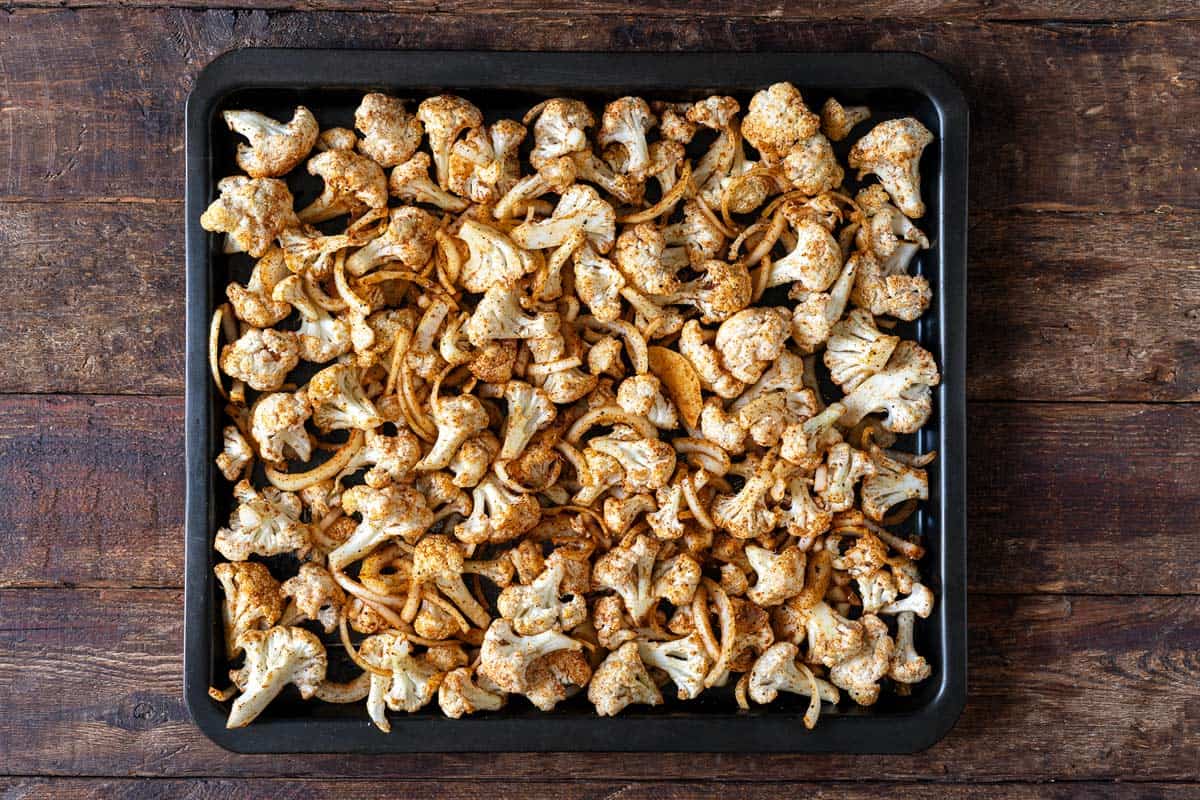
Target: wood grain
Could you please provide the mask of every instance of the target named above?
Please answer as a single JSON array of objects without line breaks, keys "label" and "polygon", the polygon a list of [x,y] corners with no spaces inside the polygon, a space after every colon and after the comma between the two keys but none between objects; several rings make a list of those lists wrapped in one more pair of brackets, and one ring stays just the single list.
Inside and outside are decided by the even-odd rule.
[{"label": "wood grain", "polygon": [[[976,213],[969,234],[968,398],[992,400],[1073,400],[1174,401],[1200,399],[1200,213],[1102,214]],[[0,327],[0,350],[7,355],[0,371],[0,392],[179,394],[183,388],[183,327],[182,206],[172,203],[68,203],[55,214],[63,223],[47,224],[47,208],[41,203],[0,202],[0,250],[6,254],[9,269],[0,270],[0,291],[10,299],[5,325]]]},{"label": "wood grain", "polygon": [[[504,781],[400,780],[326,779],[283,780],[273,779],[208,779],[204,780],[138,779],[0,778],[0,796],[23,800],[150,800],[167,796],[176,800],[217,800],[221,798],[289,800],[340,800],[349,796],[361,800],[389,800],[393,798],[439,798],[443,800],[517,800],[530,797],[551,800],[680,800],[713,797],[713,787],[710,783],[653,781],[620,783],[594,781],[522,783],[516,789]],[[769,785],[741,782],[721,783],[721,795],[746,800],[776,800],[781,797],[803,797],[812,800],[877,800],[884,797],[899,797],[908,800],[1128,800],[1151,797],[1163,800],[1193,798],[1198,788],[1192,784],[1071,782],[1055,784],[928,784],[865,782],[810,783],[781,781]]]},{"label": "wood grain", "polygon": [[[637,50],[915,50],[945,63],[972,100],[972,201],[975,208],[1150,210],[1160,206],[1200,209],[1200,142],[1185,133],[1200,111],[1200,65],[1192,56],[1200,42],[1200,22],[1036,26],[992,22],[866,21],[815,21],[798,26],[790,18],[678,14],[651,16],[588,13],[521,17],[487,14],[266,13],[262,11],[90,8],[78,10],[15,9],[0,28],[0,154],[0,197],[45,199],[119,197],[179,198],[182,194],[182,110],[193,76],[218,53],[240,46]],[[72,47],[52,46],[67,39]]]},{"label": "wood grain", "polygon": [[[319,11],[364,11],[453,14],[523,15],[534,12],[573,16],[582,13],[608,13],[665,16],[687,13],[694,16],[728,18],[744,17],[822,19],[931,18],[955,20],[1067,20],[1095,21],[1099,10],[1105,21],[1194,19],[1198,16],[1194,5],[1183,0],[1159,0],[1143,3],[1126,0],[1109,0],[1100,11],[1095,4],[1084,0],[1037,0],[1030,2],[971,0],[858,0],[854,2],[780,2],[776,0],[721,0],[699,4],[681,0],[642,0],[633,4],[605,0],[557,3],[551,10],[537,0],[511,0],[499,6],[491,0],[443,0],[431,9],[429,3],[418,0],[305,0],[301,2],[273,0],[122,0],[123,6],[156,8],[169,7],[209,9]],[[105,5],[102,0],[5,0],[1,8],[39,7],[91,8]]]},{"label": "wood grain", "polygon": [[524,781],[685,779],[699,781],[825,780],[867,775],[876,780],[988,781],[1097,780],[1136,774],[1140,780],[1195,781],[1200,778],[1200,743],[1194,734],[1200,719],[1200,685],[1194,679],[1200,647],[1200,598],[1058,597],[975,597],[970,610],[970,696],[967,710],[950,736],[917,758],[868,756],[654,755],[413,755],[397,759],[333,756],[236,756],[220,750],[191,725],[181,701],[181,595],[173,590],[9,590],[0,593],[0,685],[19,686],[0,719],[0,748],[8,771],[21,774],[123,776],[253,776],[320,777],[331,773],[366,778],[476,779],[502,776],[511,786]]},{"label": "wood grain", "polygon": [[[968,530],[970,586],[980,592],[1024,593],[1033,591],[1132,594],[1200,593],[1200,570],[1195,559],[1200,537],[1194,518],[1200,491],[1190,472],[1200,454],[1200,406],[1056,404],[988,404],[970,405]],[[0,561],[0,586],[88,585],[176,587],[182,585],[183,442],[182,401],[176,398],[0,396],[0,529],[8,531],[5,560]]]}]

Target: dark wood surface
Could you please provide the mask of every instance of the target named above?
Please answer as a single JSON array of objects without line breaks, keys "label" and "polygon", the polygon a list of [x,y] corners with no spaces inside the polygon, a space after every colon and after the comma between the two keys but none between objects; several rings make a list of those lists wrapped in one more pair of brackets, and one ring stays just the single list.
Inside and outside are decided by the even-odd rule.
[{"label": "dark wood surface", "polygon": [[[725,0],[697,7],[682,2],[582,3],[350,0],[137,0],[116,6],[94,0],[0,0],[0,526],[0,688],[0,796],[28,798],[289,797],[694,797],[1126,798],[1200,796],[1200,407],[1200,101],[1200,9],[1192,1],[922,0],[795,3]],[[922,755],[899,757],[513,755],[382,758],[238,757],[215,748],[190,724],[181,700],[183,425],[182,109],[196,71],[222,51],[249,45],[534,49],[917,50],[945,63],[972,103],[969,374],[970,685],[968,710],[949,737]]]}]

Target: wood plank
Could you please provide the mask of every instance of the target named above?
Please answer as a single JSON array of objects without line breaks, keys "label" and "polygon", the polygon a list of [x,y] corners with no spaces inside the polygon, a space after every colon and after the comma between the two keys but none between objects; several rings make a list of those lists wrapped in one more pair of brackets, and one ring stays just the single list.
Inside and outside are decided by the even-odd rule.
[{"label": "wood plank", "polygon": [[1147,210],[1163,205],[1198,209],[1200,143],[1185,132],[1200,112],[1200,66],[1192,56],[1200,42],[1200,22],[1115,25],[1061,24],[1042,26],[984,22],[872,21],[817,21],[799,26],[783,15],[763,18],[680,14],[638,17],[616,14],[525,15],[516,26],[509,15],[465,14],[286,13],[92,8],[77,10],[15,9],[0,28],[0,114],[0,151],[9,155],[0,168],[0,198],[180,197],[182,193],[182,116],[179,112],[196,73],[219,52],[248,45],[652,51],[671,50],[915,50],[945,63],[973,100],[972,201],[976,208],[1090,208]]},{"label": "wood plank", "polygon": [[[1200,213],[1100,214],[976,213],[970,233],[968,398],[992,400],[1061,400],[1187,401],[1200,399],[1200,278],[1195,254],[1200,247]],[[0,249],[7,255],[9,269],[0,270],[0,292],[10,298],[6,325],[0,328],[0,348],[10,366],[0,370],[0,392],[178,394],[183,390],[183,292],[181,206],[173,203],[114,203],[72,202],[52,212],[41,203],[0,202]],[[73,221],[69,226],[45,224],[48,213]]]},{"label": "wood plank", "polygon": [[122,776],[239,776],[406,778],[461,780],[479,775],[503,776],[510,786],[523,782],[661,780],[724,781],[827,780],[859,775],[882,781],[917,780],[955,783],[985,781],[1106,780],[1134,774],[1146,781],[1197,781],[1200,777],[1200,684],[1195,653],[1200,644],[1200,598],[1058,597],[974,598],[970,611],[970,697],[967,711],[948,737],[918,758],[881,756],[636,755],[416,755],[395,759],[336,756],[236,756],[220,750],[191,725],[181,701],[181,597],[171,590],[9,590],[0,592],[0,685],[11,687],[0,723],[0,747],[7,771],[19,774]]},{"label": "wood plank", "polygon": [[[340,800],[348,796],[363,800],[430,797],[445,800],[501,800],[536,797],[546,800],[603,800],[619,797],[623,800],[682,800],[713,797],[712,784],[690,781],[607,782],[603,781],[535,782],[521,784],[518,792],[499,779],[490,781],[482,777],[462,781],[329,779],[280,780],[271,779],[127,779],[0,778],[0,795],[23,800],[143,800],[161,797],[195,800],[234,797],[244,800],[263,798],[282,800]],[[1150,797],[1166,800],[1195,797],[1198,787],[1194,784],[1074,782],[1053,784],[929,784],[886,782],[857,782],[817,783],[781,781],[770,784],[735,782],[721,783],[722,795],[743,800],[775,800],[780,797],[804,797],[813,800],[868,800],[896,796],[912,800],[1126,800]]]},{"label": "wood plank", "polygon": [[[697,5],[683,0],[642,0],[634,4],[602,0],[556,4],[551,13],[574,16],[580,13],[612,13],[651,16],[675,15],[684,12],[697,16],[729,18],[744,17],[827,19],[919,18],[924,19],[983,20],[1075,20],[1094,21],[1196,19],[1195,5],[1181,0],[1157,0],[1151,3],[1139,3],[1132,0],[1110,0],[1102,4],[1070,0],[1037,0],[1030,2],[971,0],[857,0],[853,2],[818,2],[784,3],[773,0],[721,0]],[[165,3],[154,0],[122,0],[123,6],[159,8],[165,6],[184,8],[247,10],[429,12],[428,4],[414,0],[305,0],[300,3],[283,0],[171,0]],[[437,4],[435,13],[514,15],[552,11],[537,0],[513,0],[502,4],[490,0],[444,0]],[[6,8],[47,7],[91,8],[103,5],[103,0],[6,0]]]},{"label": "wood plank", "polygon": [[[1200,531],[1194,523],[1200,490],[1190,473],[1200,454],[1200,406],[972,404],[970,410],[968,526],[970,585],[975,591],[1013,593],[1044,591],[1074,593],[1167,594],[1200,592]],[[0,586],[81,585],[176,587],[182,585],[183,444],[181,435],[183,403],[175,398],[0,396],[0,529],[7,531],[6,558],[0,562]]]}]

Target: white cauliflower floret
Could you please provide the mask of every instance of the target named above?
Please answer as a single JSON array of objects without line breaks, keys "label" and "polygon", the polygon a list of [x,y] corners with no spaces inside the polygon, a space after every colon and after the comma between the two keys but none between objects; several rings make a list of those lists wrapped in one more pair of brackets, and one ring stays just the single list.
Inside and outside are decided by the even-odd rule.
[{"label": "white cauliflower floret", "polygon": [[807,480],[800,478],[793,478],[788,485],[788,504],[786,508],[781,507],[779,521],[787,527],[789,535],[798,537],[802,549],[807,549],[816,538],[828,530],[832,522],[833,512],[812,497]]},{"label": "white cauliflower floret", "polygon": [[900,341],[899,337],[884,334],[877,329],[872,315],[861,309],[855,309],[833,326],[824,355],[824,363],[829,368],[831,379],[846,392],[851,392],[865,380],[883,369]]},{"label": "white cauliflower floret", "polygon": [[807,661],[830,667],[860,650],[864,641],[864,628],[861,622],[847,619],[841,616],[823,600],[800,613],[808,644]]},{"label": "white cauliflower floret", "polygon": [[683,220],[666,226],[661,232],[667,246],[683,247],[690,263],[697,264],[717,256],[725,243],[725,236],[716,225],[714,220],[704,213],[696,201],[690,200],[683,205]]},{"label": "white cauliflower floret", "polygon": [[296,685],[304,699],[310,699],[326,676],[327,658],[324,647],[314,634],[301,628],[291,627],[274,627],[267,631],[253,630],[245,632],[238,640],[238,646],[245,650],[245,663],[234,679],[242,692],[233,703],[226,727],[231,729],[245,726],[252,722],[283,689],[289,683]]},{"label": "white cauliflower floret", "polygon": [[361,275],[389,261],[398,261],[404,268],[416,270],[422,267],[430,260],[435,240],[435,232],[438,226],[437,220],[424,210],[409,205],[391,209],[389,213],[389,223],[381,234],[350,255],[346,262],[346,270],[353,275]]},{"label": "white cauliflower floret", "polygon": [[540,169],[549,160],[588,149],[586,129],[594,125],[594,117],[584,103],[577,100],[562,98],[555,98],[538,105],[524,120],[527,125],[536,114],[537,120],[533,127],[535,144],[529,158],[535,169]]},{"label": "white cauliflower floret", "polygon": [[832,141],[841,141],[848,137],[853,127],[870,117],[870,109],[865,106],[844,106],[836,99],[830,96],[822,107],[820,115],[821,119],[821,129],[825,136]]},{"label": "white cauliflower floret", "polygon": [[327,634],[337,627],[340,612],[346,601],[346,595],[330,573],[322,567],[310,562],[301,565],[297,574],[283,583],[281,590],[282,595],[290,598],[295,610],[306,618],[319,622]]},{"label": "white cauliflower floret", "polygon": [[797,244],[787,255],[771,264],[767,283],[769,287],[795,282],[810,292],[825,292],[838,276],[843,267],[842,251],[837,241],[829,230],[809,213],[798,217],[792,225]]},{"label": "white cauliflower floret", "polygon": [[418,711],[432,700],[439,686],[441,673],[425,660],[414,656],[408,638],[402,634],[380,633],[363,640],[359,650],[360,657],[370,665],[391,674],[370,673],[370,688],[367,700],[368,714],[376,726],[385,733],[391,730],[384,708],[411,713]]},{"label": "white cauliflower floret", "polygon": [[445,211],[456,213],[463,211],[470,205],[469,201],[454,195],[438,186],[429,176],[429,169],[432,163],[429,155],[423,152],[417,152],[412,157],[396,166],[392,171],[388,180],[389,193],[404,201],[433,205]]},{"label": "white cauliflower floret", "polygon": [[902,341],[896,348],[886,367],[864,381],[841,401],[846,410],[840,421],[845,426],[857,425],[866,414],[884,411],[888,414],[882,422],[884,429],[896,433],[914,433],[924,425],[932,410],[932,387],[940,383],[940,376],[931,354],[912,341]]},{"label": "white cauliflower floret", "polygon": [[595,706],[599,716],[613,716],[628,706],[636,703],[654,706],[662,704],[663,700],[661,694],[646,670],[639,653],[639,645],[635,642],[627,642],[614,652],[610,653],[594,674],[588,689],[588,698]]},{"label": "white cauliflower floret", "polygon": [[592,578],[596,588],[614,590],[621,598],[627,611],[636,622],[641,622],[654,604],[653,585],[654,560],[660,546],[650,536],[638,535],[631,543],[614,547],[595,561]]},{"label": "white cauliflower floret", "polygon": [[289,303],[274,300],[271,293],[279,282],[291,274],[286,265],[283,250],[272,246],[263,257],[257,261],[245,287],[233,281],[226,286],[226,294],[238,319],[258,328],[267,328],[279,323],[291,313]]},{"label": "white cauliflower floret", "polygon": [[883,122],[877,125],[851,148],[848,158],[849,165],[858,171],[858,179],[874,172],[901,212],[911,218],[920,218],[926,210],[921,196],[919,162],[924,148],[933,141],[933,135],[916,119],[907,117]]},{"label": "white cauliflower floret", "polygon": [[223,118],[229,128],[249,140],[249,145],[238,144],[236,158],[238,166],[253,178],[274,177],[285,175],[298,165],[313,148],[319,133],[319,124],[311,112],[304,106],[297,106],[289,123],[284,124],[255,111],[243,110],[232,110],[223,112]]},{"label": "white cauliflower floret", "polygon": [[839,403],[833,403],[820,413],[800,423],[789,425],[783,433],[780,454],[784,460],[807,471],[815,470],[820,464],[827,450],[842,440],[842,436],[835,426],[845,411],[845,407]]},{"label": "white cauliflower floret", "polygon": [[556,408],[549,396],[544,390],[521,381],[509,381],[505,386],[504,395],[507,405],[508,413],[505,418],[503,443],[498,458],[502,460],[514,460],[524,452],[529,442],[537,432],[548,426],[556,417]]},{"label": "white cauliflower floret", "polygon": [[715,337],[715,346],[720,355],[722,364],[736,379],[751,385],[760,379],[763,373],[779,356],[783,350],[789,334],[789,316],[785,309],[769,307],[755,307],[737,312],[720,326]]},{"label": "white cauliflower floret", "polygon": [[528,686],[524,696],[540,711],[552,711],[558,703],[578,693],[589,681],[593,673],[587,657],[581,652],[573,650],[558,650],[534,660],[530,665],[526,674]]},{"label": "white cauliflower floret", "polygon": [[887,674],[894,651],[894,643],[885,624],[876,616],[867,614],[860,621],[865,632],[865,641],[861,650],[833,665],[829,674],[831,683],[847,692],[860,705],[872,705],[881,693],[877,682]]},{"label": "white cauliflower floret", "polygon": [[350,327],[345,320],[335,317],[315,303],[306,291],[303,281],[298,275],[293,275],[277,283],[272,295],[273,299],[289,303],[302,317],[301,325],[295,332],[298,338],[300,358],[315,363],[325,363],[349,351],[352,346]]},{"label": "white cauliflower floret", "polygon": [[614,258],[623,275],[641,291],[650,294],[668,294],[679,290],[680,283],[674,267],[664,259],[666,241],[661,231],[651,223],[640,223],[624,230],[616,240]]},{"label": "white cauliflower floret", "polygon": [[753,702],[764,704],[774,702],[780,691],[810,697],[809,708],[803,719],[806,728],[811,730],[818,720],[821,701],[836,704],[841,699],[838,689],[828,682],[813,675],[807,666],[795,663],[799,648],[789,642],[780,642],[771,646],[758,658],[749,674],[748,693]]},{"label": "white cauliflower floret", "polygon": [[798,295],[792,318],[792,336],[802,353],[807,354],[814,352],[827,341],[834,325],[841,317],[854,287],[859,262],[853,256],[846,264],[837,280],[828,292],[802,292]]},{"label": "white cauliflower floret", "polygon": [[321,131],[316,142],[315,149],[321,152],[333,150],[354,150],[358,145],[358,136],[353,130],[342,127],[336,127]]},{"label": "white cauliflower floret", "polygon": [[499,543],[514,540],[537,525],[541,515],[540,506],[533,495],[518,493],[508,489],[492,473],[481,480],[473,490],[472,514],[466,520],[455,527],[454,534],[459,540],[469,544],[488,542]]},{"label": "white cauliflower floret", "polygon": [[766,396],[782,396],[785,410],[784,417],[786,425],[804,421],[817,412],[819,407],[815,393],[806,385],[804,359],[784,348],[758,381],[746,389],[735,399],[730,408],[738,417],[745,417],[744,411]]},{"label": "white cauliflower floret", "polygon": [[890,508],[911,499],[928,500],[928,478],[925,470],[904,463],[892,458],[882,449],[874,447],[870,456],[875,470],[863,479],[861,490],[861,507],[864,514],[876,522],[881,522]]},{"label": "white cauliflower floret", "polygon": [[657,303],[667,305],[684,304],[693,306],[701,312],[701,322],[707,324],[726,320],[750,304],[753,290],[751,279],[746,265],[741,262],[728,263],[717,260],[707,260],[696,268],[703,274],[697,279],[681,284],[678,290],[672,293],[653,297]]},{"label": "white cauliflower floret", "polygon": [[[493,146],[493,139],[486,127],[477,127],[467,131],[466,135],[456,141],[451,149],[448,164],[448,188],[457,195],[468,198],[476,203],[492,203],[500,197],[499,184],[504,166]],[[518,124],[523,135],[524,129]]]},{"label": "white cauliflower floret", "polygon": [[234,486],[234,497],[238,504],[231,515],[229,527],[218,529],[213,547],[229,561],[245,561],[251,555],[269,556],[306,549],[310,535],[309,527],[299,519],[303,509],[299,498],[294,494],[269,487],[258,491],[245,479]]},{"label": "white cauliflower floret", "polygon": [[775,84],[756,93],[751,100],[741,126],[742,134],[747,142],[756,148],[767,162],[772,163],[780,161],[799,144],[818,132],[821,123],[818,115],[810,111],[804,102],[800,92],[792,84],[784,82]]},{"label": "white cauliflower floret", "polygon": [[603,508],[605,525],[611,533],[620,536],[633,525],[634,521],[641,515],[655,510],[655,503],[653,497],[646,493],[638,493],[623,497],[609,497],[604,501]]},{"label": "white cauliflower floret", "polygon": [[254,451],[241,432],[235,425],[226,425],[222,431],[223,443],[222,451],[216,458],[216,463],[223,476],[230,481],[236,481],[254,457]]},{"label": "white cauliflower floret", "polygon": [[532,339],[552,336],[558,332],[560,324],[559,315],[554,312],[543,312],[527,317],[520,306],[520,292],[509,286],[492,286],[484,294],[466,326],[467,337],[473,346],[481,348],[495,339]]},{"label": "white cauliflower floret", "polygon": [[345,490],[342,497],[343,508],[347,514],[359,513],[362,519],[347,540],[328,555],[330,570],[338,571],[367,555],[379,545],[392,538],[398,538],[413,544],[433,524],[434,518],[424,495],[412,487],[396,485],[375,489],[365,485],[358,485]]},{"label": "white cauliflower floret", "polygon": [[836,159],[829,140],[823,134],[815,133],[800,142],[787,154],[782,163],[783,174],[795,189],[808,196],[815,196],[839,187],[844,178],[844,171]]},{"label": "white cauliflower floret", "polygon": [[391,167],[401,164],[414,154],[421,142],[423,131],[421,121],[407,111],[404,101],[379,93],[367,93],[355,111],[355,127],[364,134],[357,149],[383,167]]},{"label": "white cauliflower floret", "polygon": [[502,617],[511,621],[514,630],[520,635],[534,635],[548,630],[569,631],[586,620],[587,610],[584,595],[569,592],[563,585],[565,568],[561,559],[547,564],[540,575],[529,585],[511,585],[502,591],[497,599],[496,606]]},{"label": "white cauliflower floret", "polygon": [[665,599],[677,607],[685,605],[691,602],[702,578],[701,566],[697,560],[687,553],[680,553],[656,564],[654,571],[652,592],[655,597]]},{"label": "white cauliflower floret", "polygon": [[469,256],[461,268],[460,283],[468,292],[481,293],[494,285],[511,286],[536,266],[534,260],[516,247],[510,239],[498,230],[468,219],[464,221],[459,232],[459,237],[467,244]]},{"label": "white cauliflower floret", "polygon": [[691,364],[704,387],[724,398],[732,398],[740,395],[745,388],[745,384],[733,376],[721,365],[717,352],[706,342],[704,330],[696,320],[689,320],[682,328],[678,346],[680,352]]},{"label": "white cauliflower floret", "polygon": [[638,639],[637,646],[639,657],[645,666],[663,670],[677,687],[677,695],[680,700],[694,699],[704,690],[704,678],[712,662],[698,633],[693,632],[687,636],[676,640],[659,642]]},{"label": "white cauliflower floret", "polygon": [[485,634],[480,653],[478,672],[503,691],[524,694],[530,686],[527,673],[532,662],[548,654],[563,650],[578,650],[582,648],[582,643],[557,631],[548,630],[529,636],[521,636],[514,632],[509,622],[501,618],[493,621]]},{"label": "white cauliflower floret", "polygon": [[296,393],[280,392],[265,395],[256,402],[251,413],[252,426],[251,433],[258,445],[260,455],[266,462],[282,462],[291,457],[307,462],[311,456],[313,439],[304,427],[311,414],[311,410],[306,391],[302,389]]},{"label": "white cauliflower floret", "polygon": [[240,651],[238,640],[245,631],[268,629],[275,625],[284,611],[279,584],[264,565],[256,562],[227,562],[215,565],[214,572],[222,587],[223,592],[222,615],[226,658],[233,659]]},{"label": "white cauliflower floret", "polygon": [[358,429],[369,431],[380,425],[383,421],[371,400],[367,398],[354,368],[344,364],[334,364],[318,372],[311,378],[307,387],[308,398],[313,410],[313,423],[323,432],[345,429]]},{"label": "white cauliflower floret", "polygon": [[529,202],[549,193],[563,194],[576,180],[576,167],[574,161],[568,155],[546,161],[534,174],[522,178],[514,184],[496,205],[492,212],[494,219],[501,220],[517,216],[525,209]]},{"label": "white cauliflower floret", "polygon": [[582,184],[574,184],[563,193],[550,219],[524,222],[512,231],[512,238],[521,248],[536,250],[556,247],[566,241],[574,229],[581,228],[598,252],[607,253],[613,246],[615,234],[615,213],[611,205],[602,199],[593,187]]},{"label": "white cauliflower floret", "polygon": [[644,417],[661,430],[669,430],[678,427],[678,415],[673,404],[664,394],[660,380],[652,374],[648,373],[629,377],[620,384],[617,393],[617,404],[627,412]]},{"label": "white cauliflower floret", "polygon": [[437,427],[437,439],[431,449],[415,467],[420,470],[439,470],[448,466],[461,445],[469,438],[477,434],[486,428],[488,423],[487,413],[481,401],[472,395],[460,395],[454,397],[438,399],[433,409],[433,419]]},{"label": "white cauliflower floret", "polygon": [[374,161],[348,150],[330,150],[318,154],[308,161],[307,170],[311,175],[320,177],[325,182],[322,194],[296,215],[302,223],[315,224],[348,214],[357,218],[369,210],[385,208],[388,200],[387,179],[381,167]]},{"label": "white cauliflower floret", "polygon": [[574,253],[574,267],[575,289],[579,298],[591,311],[598,320],[609,322],[616,320],[622,312],[621,294],[626,285],[624,277],[611,261],[601,256],[590,246],[585,244]]},{"label": "white cauliflower floret", "polygon": [[572,499],[574,504],[585,506],[592,506],[610,489],[621,484],[624,477],[624,471],[618,459],[589,447],[584,449],[582,454],[588,470],[587,474],[581,481],[581,487]]},{"label": "white cauliflower floret", "polygon": [[244,176],[231,176],[221,180],[217,186],[220,196],[210,204],[201,216],[200,223],[205,230],[227,234],[224,252],[246,252],[254,258],[263,258],[282,232],[300,225],[293,209],[293,197],[284,181],[271,178],[248,178]]},{"label": "white cauliflower floret", "polygon": [[364,483],[373,488],[382,488],[392,483],[407,482],[412,476],[412,471],[421,457],[420,444],[416,436],[406,428],[398,427],[397,435],[391,436],[375,431],[366,431],[363,444],[337,476],[339,480],[365,467],[370,467],[364,475]]},{"label": "white cauliflower floret", "polygon": [[861,249],[869,252],[882,264],[881,273],[885,276],[906,274],[910,263],[920,249],[929,249],[930,244],[923,232],[891,203],[886,191],[878,184],[872,184],[859,192],[856,199],[862,211],[861,225],[855,235],[855,243]]},{"label": "white cauliflower floret", "polygon": [[850,297],[852,302],[876,315],[885,315],[908,321],[916,320],[927,310],[932,298],[932,294],[928,281],[924,276],[903,274],[887,274],[878,259],[869,252],[858,251],[852,255],[847,266],[855,265],[856,277]]},{"label": "white cauliflower floret", "polygon": [[650,163],[646,134],[657,122],[646,101],[637,97],[622,97],[606,105],[597,136],[598,143],[603,147],[620,147],[623,163],[620,171],[637,179],[645,179]]},{"label": "white cauliflower floret", "polygon": [[915,581],[911,584],[910,591],[905,597],[892,601],[880,609],[881,614],[901,614],[905,612],[914,612],[918,617],[927,618],[932,612],[935,600],[934,592],[923,584]]},{"label": "white cauliflower floret", "polygon": [[804,586],[806,559],[805,555],[798,547],[790,546],[776,553],[753,544],[748,544],[744,550],[746,557],[757,576],[756,583],[745,593],[748,599],[763,607],[779,605],[789,598],[800,593]]},{"label": "white cauliflower floret", "polygon": [[412,573],[414,580],[433,583],[472,623],[482,629],[487,627],[491,619],[490,614],[472,595],[461,577],[465,567],[465,561],[459,546],[447,536],[438,534],[427,534],[419,540],[414,551]]},{"label": "white cauliflower floret", "polygon": [[483,711],[498,711],[504,704],[504,696],[482,689],[474,683],[472,668],[460,667],[449,672],[444,676],[438,689],[438,700],[439,706],[445,715],[453,719],[458,719],[465,715]]},{"label": "white cauliflower floret", "polygon": [[447,467],[454,475],[453,484],[461,488],[470,488],[476,486],[484,476],[499,450],[499,439],[489,431],[483,431],[469,438],[461,444]]},{"label": "white cauliflower floret", "polygon": [[764,459],[757,466],[740,491],[734,495],[719,495],[712,505],[712,516],[715,523],[734,537],[740,539],[755,539],[768,533],[775,527],[778,513],[767,505],[768,497],[775,482],[768,459]]},{"label": "white cauliflower floret", "polygon": [[629,492],[652,491],[666,485],[675,470],[676,458],[674,447],[660,440],[643,438],[627,441],[610,437],[596,437],[589,441],[589,448],[608,455],[620,462],[624,471],[624,487]]},{"label": "white cauliflower floret", "polygon": [[888,677],[901,683],[910,684],[920,683],[931,675],[932,670],[926,659],[917,653],[913,640],[913,630],[915,615],[911,612],[903,612],[897,616],[897,632],[894,645],[894,652],[889,666]]},{"label": "white cauliflower floret", "polygon": [[710,396],[705,401],[700,419],[700,429],[704,438],[716,444],[731,455],[738,455],[744,452],[747,432],[737,414],[727,413],[720,399]]},{"label": "white cauliflower floret", "polygon": [[829,510],[835,512],[845,511],[854,505],[855,491],[855,484],[862,478],[873,473],[876,468],[867,454],[853,448],[849,444],[842,442],[831,447],[826,457],[826,487],[820,494],[824,503]]},{"label": "white cauliflower floret", "polygon": [[438,185],[444,189],[449,188],[449,162],[451,150],[458,137],[470,128],[479,128],[483,123],[482,112],[468,100],[452,95],[440,95],[422,100],[415,115],[424,125],[437,174]]}]

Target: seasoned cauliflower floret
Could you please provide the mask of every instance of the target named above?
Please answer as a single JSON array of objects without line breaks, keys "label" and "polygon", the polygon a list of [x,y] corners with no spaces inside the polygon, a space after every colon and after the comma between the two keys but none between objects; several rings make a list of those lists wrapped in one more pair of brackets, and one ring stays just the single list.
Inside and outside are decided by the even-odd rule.
[{"label": "seasoned cauliflower floret", "polygon": [[316,143],[319,132],[319,126],[313,114],[304,106],[297,106],[288,124],[283,124],[260,113],[246,110],[232,110],[223,112],[223,117],[229,128],[249,140],[249,145],[239,144],[237,150],[237,163],[251,178],[276,177],[288,173],[306,157]]}]

